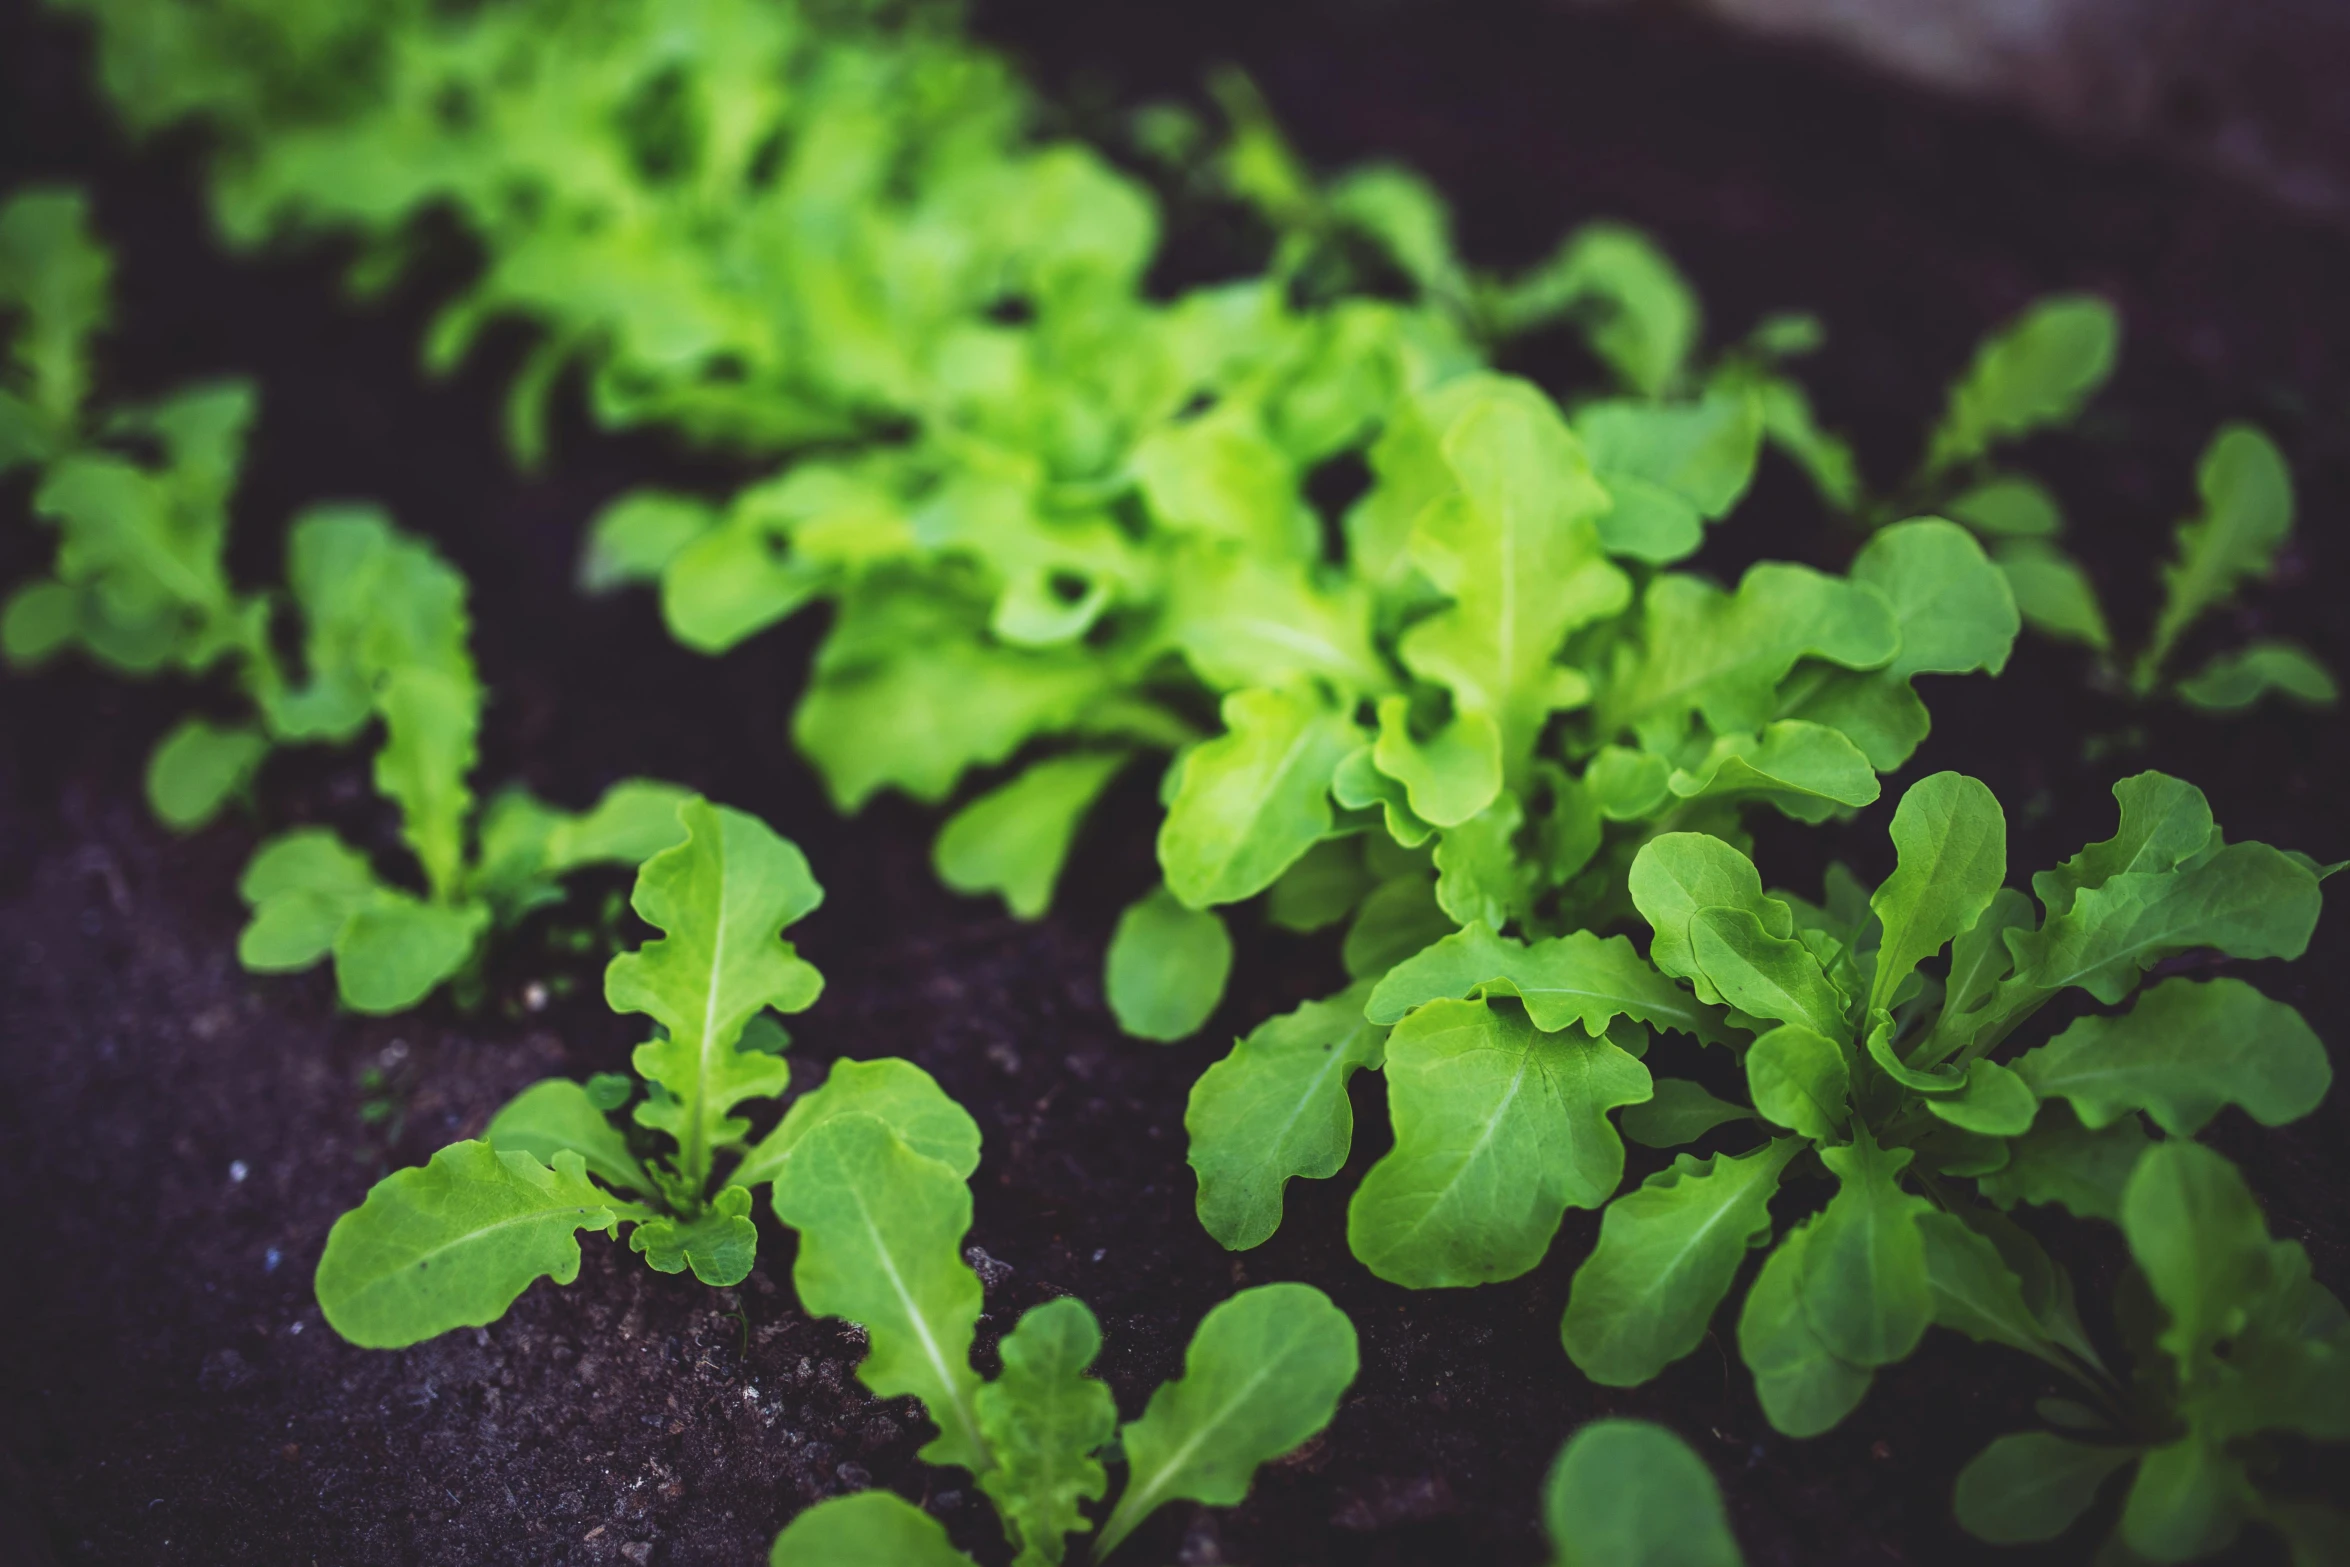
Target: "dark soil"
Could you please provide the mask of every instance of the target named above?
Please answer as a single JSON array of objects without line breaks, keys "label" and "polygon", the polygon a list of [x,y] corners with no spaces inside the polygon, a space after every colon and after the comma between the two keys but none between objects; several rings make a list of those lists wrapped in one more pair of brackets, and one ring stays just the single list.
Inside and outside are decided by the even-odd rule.
[{"label": "dark soil", "polygon": [[[814,627],[791,627],[713,663],[670,645],[646,596],[586,602],[569,585],[580,522],[608,495],[682,463],[656,444],[565,430],[547,477],[517,476],[497,445],[495,407],[516,339],[443,385],[414,369],[430,288],[364,310],[340,299],[326,260],[227,261],[207,238],[187,144],[127,151],[91,106],[75,36],[19,5],[0,12],[0,176],[84,178],[123,260],[122,328],[106,355],[111,387],[141,393],[222,371],[258,377],[264,413],[239,504],[240,568],[272,576],[290,512],[314,498],[379,496],[471,574],[491,710],[482,775],[577,804],[629,772],[674,778],[760,813],[805,844],[831,899],[801,932],[828,990],[793,1032],[803,1087],[838,1056],[906,1055],[930,1069],[986,1130],[973,1243],[991,1258],[987,1336],[1049,1294],[1083,1295],[1106,1327],[1105,1373],[1129,1414],[1170,1373],[1201,1312],[1240,1284],[1295,1277],[1328,1289],[1360,1329],[1364,1372],[1326,1438],[1264,1476],[1239,1510],[1168,1509],[1126,1552],[1135,1563],[1532,1563],[1539,1477],[1568,1431],[1605,1412],[1665,1419],[1712,1461],[1755,1563],[2080,1562],[2085,1543],[2001,1554],[1967,1542],[1948,1520],[1949,1479],[1986,1438],[2026,1423],[2041,1381],[2016,1357],[1940,1334],[1832,1436],[1794,1444],[1768,1430],[1724,1334],[1642,1390],[1596,1389],[1566,1363],[1556,1323],[1595,1218],[1572,1213],[1548,1264],[1508,1286],[1418,1296],[1374,1282],[1344,1252],[1343,1200],[1386,1138],[1374,1085],[1348,1174],[1299,1187],[1272,1243],[1235,1258],[1194,1222],[1180,1114],[1189,1084],[1235,1030],[1335,982],[1330,945],[1251,935],[1231,1001],[1201,1042],[1165,1050],[1120,1039],[1097,994],[1103,932],[1151,873],[1139,793],[1090,833],[1052,918],[1023,926],[935,884],[922,814],[892,803],[846,823],[829,812],[784,731]],[[807,1502],[874,1482],[922,1499],[985,1561],[1004,1558],[987,1510],[958,1473],[919,1466],[920,1417],[857,1386],[853,1335],[794,1306],[787,1235],[765,1220],[760,1269],[734,1292],[655,1275],[596,1239],[574,1287],[534,1287],[502,1323],[394,1355],[349,1349],[322,1326],[308,1284],[326,1227],[382,1173],[467,1133],[531,1079],[620,1066],[636,1033],[596,1001],[595,964],[557,939],[621,883],[589,889],[500,950],[485,1005],[369,1021],[337,1014],[326,978],[252,979],[235,966],[235,876],[260,832],[314,819],[385,837],[356,755],[279,758],[251,816],[175,841],[149,819],[138,788],[146,748],[199,694],[66,667],[0,685],[0,1171],[20,1241],[0,1301],[0,1563],[746,1563]],[[2044,288],[2095,286],[2124,307],[2124,369],[2081,435],[2041,453],[2126,637],[2151,617],[2154,567],[2217,420],[2257,417],[2286,445],[2303,488],[2304,541],[2283,580],[2210,638],[2286,628],[2350,671],[2350,624],[2334,610],[2350,471],[2350,245],[2193,176],[1884,90],[1812,62],[1666,23],[1559,17],[1526,4],[1123,5],[999,0],[979,20],[1079,107],[1190,90],[1213,58],[1248,64],[1316,159],[1399,156],[1453,194],[1474,257],[1520,262],[1584,216],[1618,214],[1654,228],[1693,273],[1725,338],[1771,307],[1817,308],[1832,337],[1808,378],[1881,480],[1901,471],[1975,335]],[[2232,835],[2350,856],[2338,804],[2350,757],[2341,723],[2276,712],[2232,724],[2130,709],[2086,687],[2080,657],[2027,640],[2004,679],[1940,682],[1935,735],[1910,771],[1964,767],[2009,801],[2017,877],[2110,830],[2113,778],[2155,764],[2200,781]],[[2232,1113],[2213,1133],[2337,1290],[2350,1280],[2345,1095],[2302,1126],[2267,1134]],[[1838,564],[1852,546],[1776,468],[1707,562],[1726,574],[1765,554]],[[1833,851],[1884,870],[1883,806],[1837,832],[1766,831],[1765,873],[1804,887]],[[2253,975],[2333,1034],[2350,1001],[2340,920],[2305,963]],[[2056,1222],[2047,1233],[2094,1278],[2113,1268],[2112,1237]],[[46,537],[0,525],[0,582],[36,566]],[[1572,349],[1540,343],[1523,368],[1572,374]]]}]

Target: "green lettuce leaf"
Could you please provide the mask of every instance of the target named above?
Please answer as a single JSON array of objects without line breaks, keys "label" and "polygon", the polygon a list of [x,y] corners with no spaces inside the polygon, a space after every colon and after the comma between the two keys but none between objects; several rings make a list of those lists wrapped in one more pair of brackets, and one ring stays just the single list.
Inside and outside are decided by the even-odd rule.
[{"label": "green lettuce leaf", "polygon": [[1117,1409],[1108,1387],[1088,1374],[1102,1344],[1098,1324],[1083,1302],[1066,1296],[1029,1309],[999,1345],[1002,1375],[978,1389],[974,1399],[981,1431],[997,1463],[978,1478],[981,1487],[995,1503],[1016,1549],[1015,1567],[1057,1567],[1065,1555],[1064,1536],[1088,1526],[1078,1504],[1101,1499],[1107,1487],[1106,1473],[1094,1453],[1111,1440],[1117,1429]]},{"label": "green lettuce leaf", "polygon": [[1559,1454],[1544,1485],[1543,1515],[1553,1550],[1553,1567],[1742,1567],[1743,1559],[1731,1531],[1717,1482],[1702,1460],[1670,1430],[1644,1421],[1608,1418],[1582,1426]]}]

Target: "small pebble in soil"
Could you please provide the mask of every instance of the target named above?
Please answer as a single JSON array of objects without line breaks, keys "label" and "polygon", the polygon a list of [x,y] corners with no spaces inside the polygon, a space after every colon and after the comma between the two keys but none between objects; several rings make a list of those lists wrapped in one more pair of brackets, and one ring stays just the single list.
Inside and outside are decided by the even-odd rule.
[{"label": "small pebble in soil", "polygon": [[249,1176],[249,1168],[243,1160],[233,1160],[228,1167],[228,1175],[232,1183],[242,1183]]},{"label": "small pebble in soil", "polygon": [[533,980],[524,987],[522,994],[522,1004],[527,1012],[536,1013],[543,1012],[549,1003],[550,996],[548,988],[543,981]]},{"label": "small pebble in soil", "polygon": [[273,1247],[266,1250],[264,1260],[264,1271],[273,1275],[282,1261],[282,1252],[277,1248]]}]

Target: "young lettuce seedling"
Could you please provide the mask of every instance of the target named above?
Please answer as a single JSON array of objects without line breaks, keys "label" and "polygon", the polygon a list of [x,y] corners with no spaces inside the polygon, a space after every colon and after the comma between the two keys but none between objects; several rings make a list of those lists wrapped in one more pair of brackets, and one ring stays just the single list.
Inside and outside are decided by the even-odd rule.
[{"label": "young lettuce seedling", "polygon": [[2251,1520],[2282,1534],[2296,1562],[2331,1562],[2350,1533],[2350,1511],[2277,1485],[2276,1463],[2290,1438],[2350,1442],[2350,1316],[2335,1295],[2311,1278],[2309,1257],[2297,1242],[2273,1239],[2241,1174],[2219,1154],[2190,1141],[2173,1139],[2147,1149],[2120,1193],[2119,1218],[2134,1261],[2116,1300],[2123,1333],[2136,1362],[2127,1395],[2091,1406],[2064,1399],[2043,1400],[2040,1411],[2057,1428],[1999,1437],[1962,1471],[1955,1490],[1958,1520],[1972,1533],[1995,1544],[2054,1540],[2086,1513],[2112,1475],[2135,1468],[2117,1524],[2098,1561],[2178,1563],[2224,1550]]},{"label": "young lettuce seedling", "polygon": [[1553,1552],[1552,1567],[1743,1567],[1743,1558],[1732,1534],[1717,1482],[1704,1462],[1674,1432],[1646,1421],[1610,1418],[1580,1428],[1560,1452],[1544,1485],[1543,1516]]},{"label": "young lettuce seedling", "polygon": [[[646,1091],[632,1113],[634,1136],[608,1118],[634,1094],[626,1078],[540,1081],[493,1116],[482,1138],[444,1147],[426,1166],[394,1172],[332,1228],[317,1271],[316,1293],[327,1322],[354,1344],[390,1348],[497,1319],[537,1277],[569,1283],[580,1265],[576,1231],[632,1224],[631,1247],[664,1273],[690,1268],[706,1283],[731,1286],[747,1275],[756,1248],[749,1187],[769,1178],[800,1132],[830,1104],[864,1095],[907,1107],[976,1159],[977,1132],[921,1072],[901,1062],[846,1063],[755,1149],[741,1151],[749,1124],[733,1113],[747,1099],[780,1097],[790,1077],[768,1009],[796,1013],[816,1000],[822,980],[779,933],[817,907],[822,895],[798,849],[754,818],[692,797],[673,810],[684,840],[644,861],[631,904],[665,936],[610,961],[604,988],[614,1011],[650,1015],[661,1030],[632,1059]],[[660,1156],[644,1157],[641,1147],[650,1137],[667,1140]],[[719,1159],[740,1152],[734,1168],[719,1181]]]},{"label": "young lettuce seedling", "polygon": [[[872,1347],[857,1374],[879,1396],[917,1395],[940,1431],[920,1456],[969,1470],[994,1504],[1020,1567],[1049,1567],[1064,1560],[1067,1535],[1087,1527],[1080,1505],[1106,1496],[1105,1448],[1124,1460],[1127,1482],[1092,1540],[1091,1559],[1102,1560],[1162,1505],[1181,1499],[1228,1507],[1244,1501],[1256,1468],[1295,1449],[1325,1427],[1358,1369],[1356,1337],[1347,1317],[1315,1288],[1284,1282],[1245,1290],[1206,1313],[1187,1350],[1183,1377],[1158,1387],[1141,1417],[1120,1426],[1109,1389],[1087,1374],[1102,1344],[1097,1321],[1080,1300],[1060,1298],[1028,1310],[1000,1344],[1001,1376],[983,1382],[969,1364],[983,1289],[960,1251],[973,1214],[968,1179],[977,1161],[977,1135],[944,1158],[904,1121],[845,1100],[801,1133],[774,1176],[776,1214],[800,1233],[793,1279],[804,1310],[857,1322]],[[811,1507],[779,1535],[770,1558],[775,1567],[827,1567],[863,1561],[918,1567],[969,1563],[929,1515],[887,1492],[870,1491]]]}]

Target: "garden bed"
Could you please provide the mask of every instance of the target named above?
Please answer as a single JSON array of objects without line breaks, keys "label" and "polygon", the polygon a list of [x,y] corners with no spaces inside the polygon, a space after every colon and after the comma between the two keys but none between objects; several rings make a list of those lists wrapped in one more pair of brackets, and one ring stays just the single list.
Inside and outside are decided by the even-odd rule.
[{"label": "garden bed", "polygon": [[[82,178],[124,260],[114,373],[128,392],[234,370],[257,378],[265,410],[238,504],[240,565],[269,570],[289,511],[316,497],[379,497],[468,573],[493,715],[484,770],[576,807],[616,777],[653,772],[760,814],[807,849],[829,901],[793,935],[828,979],[824,1000],[792,1025],[799,1088],[837,1056],[903,1055],[929,1070],[985,1132],[972,1238],[989,1291],[981,1353],[1024,1307],[1074,1291],[1102,1318],[1105,1375],[1129,1415],[1170,1374],[1200,1313],[1241,1284],[1300,1278],[1328,1291],[1361,1333],[1364,1367],[1335,1424],[1228,1512],[1172,1507],[1128,1547],[1133,1560],[1278,1564],[1537,1561],[1536,1490],[1563,1436],[1600,1413],[1646,1414],[1680,1430],[1712,1464],[1752,1562],[2077,1561],[2079,1543],[1994,1553],[1949,1522],[1950,1479],[1986,1439],[2024,1423],[2044,1381],[2016,1356],[1940,1333],[1831,1435],[1799,1444],[1769,1429],[1731,1345],[1710,1345],[1638,1390],[1597,1388],[1560,1353],[1557,1321],[1598,1216],[1571,1211],[1546,1263],[1510,1284],[1415,1294],[1374,1281],[1344,1247],[1344,1197],[1387,1140],[1375,1081],[1356,1080],[1359,1135],[1345,1178],[1294,1185],[1282,1230],[1261,1250],[1228,1254],[1199,1229],[1183,1149],[1183,1096],[1236,1030],[1339,983],[1335,941],[1245,936],[1234,986],[1205,1034],[1175,1048],[1122,1039],[1099,997],[1100,948],[1118,909],[1151,883],[1149,787],[1131,778],[1081,844],[1052,915],[1032,926],[937,885],[926,815],[895,801],[837,818],[785,732],[815,628],[802,622],[713,661],[674,646],[645,594],[589,602],[571,588],[581,523],[612,494],[679,469],[657,441],[595,437],[561,399],[553,478],[518,476],[498,442],[496,404],[516,343],[438,385],[413,368],[430,279],[371,309],[341,300],[326,262],[228,262],[209,244],[184,143],[126,155],[88,102],[72,31],[20,14],[4,20],[6,179]],[[393,1354],[349,1348],[323,1327],[309,1285],[327,1226],[389,1168],[421,1161],[538,1077],[618,1068],[639,1034],[598,1000],[600,956],[566,952],[559,931],[624,881],[583,888],[495,955],[486,1003],[370,1020],[337,1013],[329,978],[259,979],[237,968],[235,879],[258,834],[237,817],[179,841],[152,822],[139,793],[142,761],[182,698],[73,666],[0,682],[1,1155],[27,1253],[1,1283],[0,1472],[32,1563],[750,1563],[801,1506],[872,1482],[921,1497],[983,1561],[1004,1559],[984,1501],[916,1462],[921,1417],[856,1385],[857,1334],[801,1314],[788,1289],[791,1236],[763,1215],[759,1268],[731,1292],[649,1273],[592,1236],[575,1286],[533,1288],[503,1321]],[[1435,7],[1109,9],[1003,4],[976,19],[1078,108],[1191,89],[1212,59],[1247,65],[1318,164],[1395,156],[1452,196],[1471,257],[1528,261],[1571,221],[1615,215],[1649,227],[1686,267],[1723,331],[1784,306],[1817,309],[1831,334],[1805,378],[1874,472],[1900,470],[1975,338],[2043,290],[2087,286],[2115,300],[2128,329],[2121,369],[2078,438],[2035,453],[2126,636],[2151,615],[2154,566],[2215,421],[2258,417],[2293,460],[2305,529],[2265,615],[2350,669],[2350,627],[2334,610],[2350,464],[2350,243],[2200,178],[1884,90],[1808,61],[1669,23],[1572,19],[1512,4],[1462,24]],[[2011,864],[2047,865],[2108,830],[2112,779],[2153,765],[2200,783],[2232,834],[2342,857],[2343,725],[2277,709],[2228,722],[2088,691],[2077,654],[2027,639],[2000,681],[1942,681],[1913,775],[1962,767],[2010,802]],[[2335,1289],[2350,1281],[2350,1104],[2339,1094],[2306,1121],[2255,1137],[2233,1111],[2210,1134]],[[1781,466],[1767,466],[1757,493],[1700,562],[1719,577],[1763,556],[1840,565],[1852,548]],[[359,759],[304,756],[272,766],[257,816],[389,839]],[[1882,804],[1840,830],[1763,834],[1762,862],[1801,887],[1836,853],[1873,878],[1889,869]],[[2338,920],[2301,964],[2259,977],[2329,1034],[2350,1003]],[[2085,1284],[2116,1270],[2119,1241],[2064,1229]],[[47,541],[0,529],[0,579],[21,577]],[[1577,351],[1544,338],[1507,364],[1543,380]]]}]

